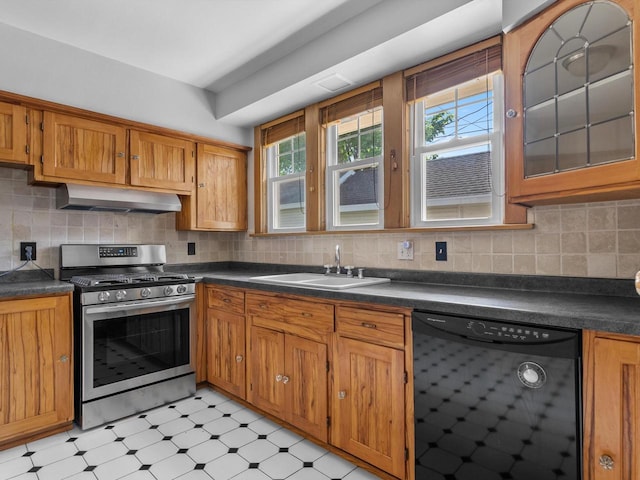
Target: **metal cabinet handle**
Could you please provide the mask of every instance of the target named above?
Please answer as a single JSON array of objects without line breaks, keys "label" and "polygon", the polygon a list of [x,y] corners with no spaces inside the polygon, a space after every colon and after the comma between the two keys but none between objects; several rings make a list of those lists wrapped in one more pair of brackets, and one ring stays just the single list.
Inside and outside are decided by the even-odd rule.
[{"label": "metal cabinet handle", "polygon": [[309,318],[313,316],[313,314],[306,312],[302,312],[302,316],[304,317],[308,317]]},{"label": "metal cabinet handle", "polygon": [[259,308],[263,309],[267,309],[268,307],[268,305],[263,303],[261,303],[260,305],[259,303]]},{"label": "metal cabinet handle", "polygon": [[198,186],[198,188],[204,188],[205,186],[205,184],[203,183],[199,183]]},{"label": "metal cabinet handle", "polygon": [[614,467],[614,461],[612,457],[606,454],[604,454],[600,456],[599,461],[599,465],[605,470],[612,470]]},{"label": "metal cabinet handle", "polygon": [[277,374],[274,381],[279,382],[283,380],[283,375],[279,374]]},{"label": "metal cabinet handle", "polygon": [[282,377],[282,380],[283,384],[287,384],[288,383],[290,379],[289,377],[285,375],[285,376]]},{"label": "metal cabinet handle", "polygon": [[70,358],[66,355],[62,355],[59,360],[61,361],[59,362],[66,363],[69,359]]},{"label": "metal cabinet handle", "polygon": [[135,160],[141,159],[140,158],[140,156],[138,155],[132,155],[131,158]]},{"label": "metal cabinet handle", "polygon": [[372,323],[364,322],[362,322],[361,325],[366,328],[375,329],[377,328],[377,325]]},{"label": "metal cabinet handle", "polygon": [[342,400],[346,398],[346,391],[339,391],[338,394],[338,399]]},{"label": "metal cabinet handle", "polygon": [[223,301],[225,303],[229,303],[232,301],[228,298],[224,298]]},{"label": "metal cabinet handle", "polygon": [[241,355],[237,355],[235,358],[237,363],[241,363],[243,360],[243,356]]},{"label": "metal cabinet handle", "polygon": [[118,152],[117,155],[118,158],[122,158],[125,157],[125,153],[123,152]]}]

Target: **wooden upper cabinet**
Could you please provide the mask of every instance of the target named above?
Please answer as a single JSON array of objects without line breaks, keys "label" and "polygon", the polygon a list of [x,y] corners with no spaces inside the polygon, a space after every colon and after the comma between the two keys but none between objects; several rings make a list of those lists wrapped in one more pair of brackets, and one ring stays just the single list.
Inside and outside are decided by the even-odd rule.
[{"label": "wooden upper cabinet", "polygon": [[531,205],[613,200],[640,197],[640,123],[637,119],[640,103],[640,69],[631,67],[640,65],[640,24],[637,20],[640,8],[636,0],[608,0],[601,2],[586,2],[582,0],[565,0],[555,3],[532,19],[505,35],[504,42],[506,170],[509,202]]},{"label": "wooden upper cabinet", "polygon": [[198,143],[197,152],[197,188],[196,192],[197,212],[197,227],[202,228],[220,230],[240,231],[247,229],[247,173],[246,154],[240,151]]},{"label": "wooden upper cabinet", "polygon": [[53,179],[65,180],[69,179],[114,184],[126,184],[126,129],[115,125],[57,113],[44,112],[42,174]]},{"label": "wooden upper cabinet", "polygon": [[6,161],[14,163],[24,164],[28,163],[26,107],[0,102],[0,161]]},{"label": "wooden upper cabinet", "polygon": [[150,187],[189,194],[193,191],[195,176],[195,143],[187,140],[134,130],[130,130],[130,182],[132,186]]},{"label": "wooden upper cabinet", "polygon": [[202,143],[198,143],[197,147],[196,168],[196,185],[195,194],[190,197],[183,197],[183,210],[175,216],[177,229],[188,230],[235,231],[247,231],[247,160],[245,151]]}]

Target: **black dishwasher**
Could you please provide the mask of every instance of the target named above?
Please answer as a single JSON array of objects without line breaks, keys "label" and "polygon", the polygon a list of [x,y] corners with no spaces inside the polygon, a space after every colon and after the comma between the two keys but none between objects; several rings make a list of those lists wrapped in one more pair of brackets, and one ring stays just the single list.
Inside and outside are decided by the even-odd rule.
[{"label": "black dishwasher", "polygon": [[581,332],[576,330],[445,315],[415,310],[413,320],[416,479],[445,480],[576,480],[581,479]]}]

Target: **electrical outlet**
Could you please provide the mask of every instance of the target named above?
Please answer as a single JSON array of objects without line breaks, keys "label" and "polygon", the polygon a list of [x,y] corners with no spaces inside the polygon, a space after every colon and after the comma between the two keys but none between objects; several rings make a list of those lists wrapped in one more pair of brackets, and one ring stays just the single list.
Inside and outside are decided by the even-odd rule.
[{"label": "electrical outlet", "polygon": [[402,260],[413,260],[414,258],[413,242],[409,241],[404,241],[402,242],[398,242],[397,247],[397,259]]},{"label": "electrical outlet", "polygon": [[435,242],[435,257],[436,261],[447,261],[447,242]]},{"label": "electrical outlet", "polygon": [[188,252],[186,253],[189,255],[195,255],[196,253],[196,246],[195,242],[188,242],[187,247]]},{"label": "electrical outlet", "polygon": [[27,257],[27,248],[30,247],[31,249],[31,256],[30,260],[36,260],[36,242],[20,242],[20,260],[26,261],[30,258]]}]

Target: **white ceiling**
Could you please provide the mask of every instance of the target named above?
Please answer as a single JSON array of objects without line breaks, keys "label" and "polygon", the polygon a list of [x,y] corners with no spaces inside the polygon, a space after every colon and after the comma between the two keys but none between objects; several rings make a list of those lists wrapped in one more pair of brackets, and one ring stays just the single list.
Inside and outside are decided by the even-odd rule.
[{"label": "white ceiling", "polygon": [[[0,22],[132,66],[214,92],[216,119],[234,125],[251,126],[346,90],[500,32],[502,17],[502,0],[130,0],[0,0]],[[317,84],[337,76],[349,83],[342,90],[331,92]]]}]

